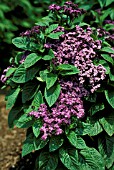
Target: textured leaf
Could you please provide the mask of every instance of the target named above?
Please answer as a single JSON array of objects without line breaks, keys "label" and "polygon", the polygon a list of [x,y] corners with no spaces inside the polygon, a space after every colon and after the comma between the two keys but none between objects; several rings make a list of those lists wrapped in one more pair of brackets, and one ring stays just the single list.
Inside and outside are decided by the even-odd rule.
[{"label": "textured leaf", "polygon": [[104,117],[99,120],[102,125],[104,129],[108,134],[110,136],[112,136],[114,133],[114,113],[111,113],[110,115],[109,113],[107,117]]},{"label": "textured leaf", "polygon": [[57,154],[53,153],[55,154],[51,154],[48,152],[41,152],[40,156],[39,157],[39,170],[55,170],[57,168],[58,162],[58,158]]},{"label": "textured leaf", "polygon": [[35,146],[35,150],[39,150],[43,148],[44,148],[44,147],[48,142],[49,140],[48,139],[44,140],[43,141],[40,137],[40,139],[35,139],[34,146]]},{"label": "textured leaf", "polygon": [[9,77],[10,76],[15,72],[16,68],[9,68],[6,74],[6,77]]},{"label": "textured leaf", "polygon": [[42,57],[36,54],[36,53],[32,53],[28,55],[24,62],[25,69],[26,68],[28,68],[32,66],[33,65],[42,58]]},{"label": "textured leaf", "polygon": [[98,112],[104,109],[105,107],[103,103],[99,103],[92,105],[92,106],[89,111],[91,115],[93,115]]},{"label": "textured leaf", "polygon": [[49,89],[46,89],[45,87],[45,98],[47,102],[50,107],[55,103],[58,98],[60,94],[61,88],[59,84],[57,84],[53,86]]},{"label": "textured leaf", "polygon": [[71,131],[67,136],[67,137],[69,141],[74,147],[78,149],[82,149],[87,147],[84,140],[80,137],[76,135],[77,134],[73,131]]},{"label": "textured leaf", "polygon": [[42,127],[42,123],[41,119],[37,119],[34,123],[32,127],[33,131],[34,134],[36,138],[39,136],[40,132],[40,128]]},{"label": "textured leaf", "polygon": [[31,134],[27,136],[26,139],[23,144],[22,149],[22,157],[30,153],[35,150],[34,142],[34,138],[32,134]]},{"label": "textured leaf", "polygon": [[49,55],[45,55],[42,59],[45,60],[51,60],[53,57]]},{"label": "textured leaf", "polygon": [[38,108],[39,108],[40,104],[44,103],[43,102],[43,97],[41,91],[39,91],[35,96],[32,103],[32,106],[34,106]]},{"label": "textured leaf", "polygon": [[105,165],[108,169],[113,165],[114,159],[114,137],[104,136],[106,137],[100,137],[98,140],[98,148],[100,153],[104,159],[105,161]]},{"label": "textured leaf", "polygon": [[13,76],[12,81],[14,81],[16,83],[24,83],[28,81],[33,79],[38,71],[39,71],[40,67],[39,69],[38,66],[36,66],[32,68],[30,68],[26,70],[23,65],[23,64],[19,66],[19,67],[15,72]]},{"label": "textured leaf", "polygon": [[113,109],[114,107],[114,90],[112,89],[108,89],[110,90],[105,90],[105,96],[108,102],[112,107]]},{"label": "textured leaf", "polygon": [[27,100],[28,101],[34,97],[37,87],[37,84],[36,83],[32,81],[33,82],[28,82],[23,86],[22,97],[22,101],[24,104]]},{"label": "textured leaf", "polygon": [[114,62],[114,61],[112,57],[110,55],[106,54],[102,54],[101,56],[107,61],[111,63],[112,65]]},{"label": "textured leaf", "polygon": [[[81,149],[80,153],[82,156],[80,160],[80,166],[81,166],[83,170],[89,170],[87,169],[92,170],[97,170],[95,169],[100,170],[105,170],[104,161],[102,157],[98,151],[94,148],[86,148],[82,150]],[[83,161],[81,160],[82,158],[83,160]]]},{"label": "textured leaf", "polygon": [[79,126],[76,127],[76,131],[75,131],[77,135],[83,135],[81,136],[85,135],[94,136],[102,132],[103,130],[102,126],[100,124],[97,120],[93,120],[93,122],[91,119],[90,123],[86,123],[82,122]]},{"label": "textured leaf", "polygon": [[43,81],[46,81],[47,73],[49,73],[49,71],[47,69],[39,72],[40,76]]},{"label": "textured leaf", "polygon": [[6,109],[10,109],[12,106],[13,108],[13,106],[15,103],[20,91],[20,90],[19,86],[17,89],[13,89],[9,91],[11,92],[7,95],[7,100]]},{"label": "textured leaf", "polygon": [[62,64],[58,66],[57,69],[60,70],[60,74],[63,75],[70,75],[79,73],[79,69],[78,71],[77,67],[74,66],[69,64]]},{"label": "textured leaf", "polygon": [[91,127],[88,133],[89,136],[93,136],[97,135],[103,131],[103,129],[101,125],[98,120],[94,120],[94,117],[93,120],[90,120]]},{"label": "textured leaf", "polygon": [[46,60],[50,60],[55,57],[54,54],[53,50],[51,49],[50,48],[48,55],[43,56],[43,58],[41,59]]},{"label": "textured leaf", "polygon": [[23,37],[17,37],[13,39],[12,42],[15,46],[22,49],[26,49],[27,42],[25,38]]},{"label": "textured leaf", "polygon": [[114,54],[114,50],[111,48],[109,47],[105,47],[101,49],[101,51]]},{"label": "textured leaf", "polygon": [[64,165],[64,166],[70,170],[79,170],[78,155],[77,150],[73,149],[75,148],[71,149],[67,149],[61,148],[59,151],[59,156],[61,161]]},{"label": "textured leaf", "polygon": [[58,77],[57,75],[52,73],[48,73],[46,79],[46,88],[48,89],[54,85]]},{"label": "textured leaf", "polygon": [[63,32],[58,32],[54,33],[50,33],[48,36],[49,38],[54,39],[59,39],[59,37],[63,34],[65,33]]},{"label": "textured leaf", "polygon": [[75,131],[77,135],[81,136],[82,134],[82,136],[85,135],[89,134],[90,130],[92,127],[92,125],[88,123],[81,122],[76,128],[76,131]]},{"label": "textured leaf", "polygon": [[16,127],[21,128],[28,128],[32,126],[34,122],[35,121],[31,118],[33,117],[28,116],[28,114],[23,114],[18,120],[16,124]]},{"label": "textured leaf", "polygon": [[21,114],[22,107],[20,106],[16,107],[14,106],[10,111],[8,115],[8,124],[9,128],[13,128],[14,126],[17,122],[19,118],[22,114],[23,112]]},{"label": "textured leaf", "polygon": [[61,147],[64,141],[64,139],[60,136],[52,136],[49,143],[49,151],[52,152],[56,150]]},{"label": "textured leaf", "polygon": [[43,140],[36,138],[35,138],[33,134],[29,134],[26,138],[26,139],[23,144],[22,151],[22,156],[24,156],[32,152],[33,151],[42,149],[46,144],[47,144],[48,140],[43,141]]},{"label": "textured leaf", "polygon": [[48,34],[55,30],[58,26],[58,24],[54,24],[50,25],[47,29],[46,27],[45,33]]}]

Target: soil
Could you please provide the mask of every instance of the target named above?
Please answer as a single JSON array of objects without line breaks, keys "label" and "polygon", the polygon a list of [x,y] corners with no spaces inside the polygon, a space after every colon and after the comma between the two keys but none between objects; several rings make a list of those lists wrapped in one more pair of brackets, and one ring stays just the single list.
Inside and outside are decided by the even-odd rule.
[{"label": "soil", "polygon": [[7,121],[9,111],[5,109],[6,104],[4,100],[5,96],[4,92],[2,90],[0,93],[0,170],[33,170],[33,165],[34,161],[33,160],[33,156],[32,154],[27,156],[23,158],[22,159],[21,154],[22,142],[24,141],[25,137],[25,130],[16,128],[16,127],[13,129],[9,129]]}]

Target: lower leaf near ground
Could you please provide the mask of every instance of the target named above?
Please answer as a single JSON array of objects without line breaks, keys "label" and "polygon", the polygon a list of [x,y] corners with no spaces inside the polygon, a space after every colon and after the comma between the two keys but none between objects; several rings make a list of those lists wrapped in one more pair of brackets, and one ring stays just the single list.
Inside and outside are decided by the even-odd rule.
[{"label": "lower leaf near ground", "polygon": [[41,152],[40,156],[39,157],[39,168],[37,169],[42,170],[55,170],[57,168],[58,162],[58,155],[54,153],[55,154],[51,154],[48,152]]},{"label": "lower leaf near ground", "polygon": [[61,161],[64,165],[64,166],[70,170],[79,170],[78,154],[77,150],[73,148],[72,149],[68,148],[70,149],[61,148],[59,151],[59,156]]},{"label": "lower leaf near ground", "polygon": [[108,169],[111,168],[112,164],[113,166],[114,160],[114,135],[113,137],[109,137],[107,134],[105,137],[99,137],[98,141],[98,145],[99,151],[104,159],[105,161],[105,165]]},{"label": "lower leaf near ground", "polygon": [[104,161],[102,157],[98,151],[94,148],[86,148],[82,150],[81,149],[79,158],[80,164],[81,169],[79,170],[105,170]]}]

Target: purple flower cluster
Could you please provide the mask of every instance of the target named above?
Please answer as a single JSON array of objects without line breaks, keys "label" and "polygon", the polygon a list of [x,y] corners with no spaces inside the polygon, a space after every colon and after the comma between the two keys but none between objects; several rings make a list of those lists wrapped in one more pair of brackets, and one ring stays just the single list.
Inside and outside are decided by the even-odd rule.
[{"label": "purple flower cluster", "polygon": [[99,40],[93,40],[92,36],[91,38],[92,31],[90,27],[87,28],[86,33],[81,27],[77,26],[76,25],[76,30],[72,32],[69,32],[65,33],[63,38],[59,41],[54,44],[48,44],[48,47],[52,48],[54,50],[55,58],[53,61],[55,65],[64,64],[71,64],[76,66],[80,71],[80,72],[78,75],[78,82],[83,85],[88,85],[89,88],[92,93],[97,90],[100,86],[100,81],[104,79],[105,79],[106,73],[106,69],[101,65],[96,66],[96,65],[93,64],[93,60],[98,57],[96,51],[97,50],[101,49],[101,43],[103,43]]},{"label": "purple flower cluster", "polygon": [[54,11],[52,12],[57,12],[61,11],[61,13],[63,13],[73,18],[78,16],[79,15],[83,14],[84,13],[86,12],[82,9],[79,9],[77,4],[72,3],[74,2],[69,1],[67,2],[65,2],[63,6],[59,6],[55,4],[53,4],[49,6],[49,10]]},{"label": "purple flower cluster", "polygon": [[[62,130],[63,125],[69,125],[71,122],[72,115],[78,118],[82,118],[85,114],[84,105],[83,100],[84,96],[88,96],[91,93],[95,92],[100,86],[100,81],[105,79],[106,73],[106,69],[101,65],[96,66],[96,65],[92,64],[94,59],[99,57],[96,52],[97,50],[101,49],[101,43],[103,43],[99,40],[95,40],[91,37],[92,31],[90,27],[87,28],[86,31],[81,28],[82,27],[76,26],[76,29],[71,32],[66,31],[62,30],[64,32],[64,36],[60,38],[60,39],[53,42],[52,44],[50,43],[44,44],[45,48],[52,48],[56,57],[52,60],[55,65],[66,64],[71,64],[77,67],[80,71],[79,75],[74,75],[70,77],[66,78],[59,79],[59,82],[61,86],[61,92],[59,97],[57,101],[49,111],[46,105],[47,104],[42,104],[38,110],[39,111],[33,111],[28,115],[33,116],[37,118],[42,118],[43,122],[43,125],[41,129],[40,129],[43,133],[42,139],[46,140],[45,139],[53,134],[58,135],[62,133],[63,133],[63,128]],[[55,31],[63,29],[62,27],[58,27]]]},{"label": "purple flower cluster", "polygon": [[36,34],[40,33],[41,30],[45,28],[42,26],[34,26],[31,30],[27,30],[27,31],[21,33],[20,36],[30,36],[36,33],[38,33]]},{"label": "purple flower cluster", "polygon": [[77,118],[81,118],[84,116],[85,110],[84,112],[83,102],[82,98],[87,95],[88,95],[88,91],[87,90],[83,88],[83,86],[76,83],[76,79],[77,78],[73,77],[69,81],[61,79],[60,81],[61,87],[61,92],[59,97],[57,101],[51,109],[51,111],[48,110],[46,105],[45,104],[41,104],[39,109],[37,110],[39,111],[33,111],[29,113],[30,116],[34,116],[36,118],[42,118],[43,122],[43,125],[40,130],[44,133],[43,134],[42,138],[44,141],[47,137],[53,135],[51,134],[58,135],[59,135],[63,133],[62,126],[65,125],[69,125],[71,122],[71,118],[72,116],[76,116]]}]

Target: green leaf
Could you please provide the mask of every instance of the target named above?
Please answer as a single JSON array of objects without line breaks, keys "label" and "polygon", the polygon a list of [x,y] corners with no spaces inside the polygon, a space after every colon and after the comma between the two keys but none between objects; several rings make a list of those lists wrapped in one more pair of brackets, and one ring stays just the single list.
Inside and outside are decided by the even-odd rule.
[{"label": "green leaf", "polygon": [[50,19],[50,16],[45,16],[47,17],[42,17],[44,18],[40,19],[38,23],[36,23],[36,25],[45,26],[49,26],[49,23],[53,21],[51,17]]},{"label": "green leaf", "polygon": [[32,106],[34,106],[38,108],[39,108],[39,107],[43,102],[44,104],[43,97],[41,91],[39,91],[35,96],[32,103]]},{"label": "green leaf", "polygon": [[52,136],[49,143],[49,151],[52,152],[56,150],[62,146],[64,141],[64,139],[60,136]]},{"label": "green leaf", "polygon": [[89,136],[95,136],[102,132],[103,130],[102,126],[100,125],[99,121],[94,120],[92,121],[91,122],[91,128],[88,133]]},{"label": "green leaf", "polygon": [[18,52],[15,58],[15,62],[16,64],[20,64],[20,62],[22,58],[22,57],[24,54],[24,52]]},{"label": "green leaf", "polygon": [[70,75],[79,73],[79,69],[78,71],[77,67],[74,66],[69,64],[62,64],[58,66],[57,69],[58,70],[59,70],[61,75]]},{"label": "green leaf", "polygon": [[48,89],[52,87],[55,83],[58,77],[57,75],[52,73],[48,73],[46,77],[46,88]]},{"label": "green leaf", "polygon": [[24,62],[25,69],[26,68],[28,68],[32,66],[33,65],[43,57],[39,56],[35,53],[32,53],[28,55]]},{"label": "green leaf", "polygon": [[99,138],[98,141],[98,148],[100,153],[104,159],[105,163],[105,165],[108,169],[113,165],[114,159],[114,136],[110,137],[106,135],[104,138],[104,136]]},{"label": "green leaf", "polygon": [[99,103],[92,105],[93,106],[89,109],[89,113],[92,115],[93,115],[98,112],[104,109],[105,107],[103,103]]},{"label": "green leaf", "polygon": [[54,33],[50,33],[47,37],[51,38],[52,39],[59,39],[59,37],[63,34],[65,33],[63,32],[58,32]]},{"label": "green leaf", "polygon": [[113,109],[114,107],[114,90],[112,89],[108,89],[110,90],[105,90],[105,96],[108,102],[112,107]]},{"label": "green leaf", "polygon": [[42,127],[42,123],[41,119],[37,119],[34,123],[32,127],[33,131],[34,134],[36,138],[39,136],[40,132],[40,128]]},{"label": "green leaf", "polygon": [[110,71],[109,76],[111,81],[114,81],[114,76]]},{"label": "green leaf", "polygon": [[34,146],[35,144],[35,150],[39,150],[45,147],[46,144],[48,143],[49,139],[44,140],[40,139],[35,139]]},{"label": "green leaf", "polygon": [[102,132],[103,130],[102,126],[100,125],[99,121],[95,120],[94,121],[94,117],[93,120],[88,120],[91,122],[87,123],[81,122],[76,128],[75,134],[76,132],[77,135],[81,135],[84,136],[85,135],[94,136]]},{"label": "green leaf", "polygon": [[16,83],[24,83],[28,81],[33,79],[38,71],[39,71],[40,67],[36,66],[28,69],[26,70],[23,65],[22,63],[15,72],[13,76],[12,81],[14,81]]},{"label": "green leaf", "polygon": [[41,59],[46,60],[50,60],[54,58],[54,56],[55,58],[54,53],[52,49],[50,49],[48,55],[43,56],[43,58]]},{"label": "green leaf", "polygon": [[79,170],[79,169],[78,154],[76,149],[72,148],[74,149],[67,149],[61,148],[59,151],[59,156],[61,161],[64,165],[64,166],[70,170]]},{"label": "green leaf", "polygon": [[97,170],[95,169],[100,170],[105,170],[104,161],[102,157],[98,151],[94,148],[88,148],[90,147],[86,148],[80,151],[81,157],[82,155],[83,163],[81,159],[80,160],[80,166],[81,166],[83,170]]},{"label": "green leaf", "polygon": [[87,147],[84,140],[80,137],[76,135],[77,134],[73,131],[71,131],[67,136],[67,137],[69,141],[74,147],[78,149],[82,149]]},{"label": "green leaf", "polygon": [[95,103],[97,98],[97,97],[96,93],[92,93],[94,94],[90,94],[89,96],[85,97],[86,100],[90,102]]},{"label": "green leaf", "polygon": [[49,73],[49,71],[47,69],[39,72],[40,76],[43,81],[46,81],[47,73]]},{"label": "green leaf", "polygon": [[54,153],[55,154],[51,154],[48,152],[41,152],[39,158],[39,170],[55,170],[57,168],[58,162],[58,155]]},{"label": "green leaf", "polygon": [[19,86],[17,89],[11,89],[8,95],[7,96],[7,100],[6,109],[10,109],[12,106],[13,108],[13,106],[15,103],[20,91],[20,90]]},{"label": "green leaf", "polygon": [[34,122],[34,121],[31,116],[30,116],[27,114],[23,114],[18,120],[16,124],[16,127],[21,128],[28,128],[32,126]]},{"label": "green leaf", "polygon": [[48,34],[55,30],[58,26],[58,24],[54,24],[50,25],[47,29],[46,27],[45,34]]},{"label": "green leaf", "polygon": [[50,107],[55,103],[58,98],[60,94],[61,89],[60,84],[57,84],[53,86],[49,89],[45,88],[45,95],[44,93],[45,97],[45,98],[47,102]]},{"label": "green leaf", "polygon": [[75,131],[78,136],[81,136],[89,134],[90,130],[92,126],[92,125],[88,123],[80,122],[81,123],[77,125],[76,130],[77,131]]},{"label": "green leaf", "polygon": [[44,141],[40,139],[34,137],[33,133],[32,133],[28,135],[27,135],[26,139],[23,144],[22,149],[22,156],[24,156],[32,152],[33,151],[42,149],[47,143],[49,141],[47,140]]},{"label": "green leaf", "polygon": [[99,4],[100,4],[101,8],[103,8],[105,4],[105,0],[98,0]]},{"label": "green leaf", "polygon": [[26,139],[23,144],[22,149],[22,157],[30,153],[35,150],[34,141],[34,139],[33,134],[31,134],[27,136]]},{"label": "green leaf", "polygon": [[114,61],[112,57],[108,54],[101,54],[101,55],[104,59],[112,64],[114,63]]},{"label": "green leaf", "polygon": [[20,48],[25,50],[27,47],[27,42],[25,37],[17,37],[13,39],[12,42],[16,47]]},{"label": "green leaf", "polygon": [[10,76],[15,72],[16,68],[9,68],[6,74],[6,77],[9,77]]},{"label": "green leaf", "polygon": [[106,0],[106,5],[104,6],[107,6],[114,2],[113,0]]},{"label": "green leaf", "polygon": [[114,50],[111,48],[109,47],[105,47],[101,49],[101,51],[114,54]]},{"label": "green leaf", "polygon": [[99,120],[102,125],[104,129],[107,133],[110,137],[111,136],[114,134],[114,121],[113,123],[114,119],[114,113],[110,113],[110,114],[107,115],[109,116],[104,117]]},{"label": "green leaf", "polygon": [[37,86],[36,82],[31,81],[27,82],[23,87],[22,94],[22,103],[24,103],[32,99],[34,96],[36,92]]},{"label": "green leaf", "polygon": [[14,106],[10,111],[8,115],[8,124],[9,128],[13,128],[15,124],[16,124],[18,120],[21,116],[23,112],[20,111],[22,111],[22,107],[20,106],[16,107],[18,106]]},{"label": "green leaf", "polygon": [[44,55],[42,59],[45,60],[51,60],[53,57],[49,55],[45,55],[45,57]]}]

